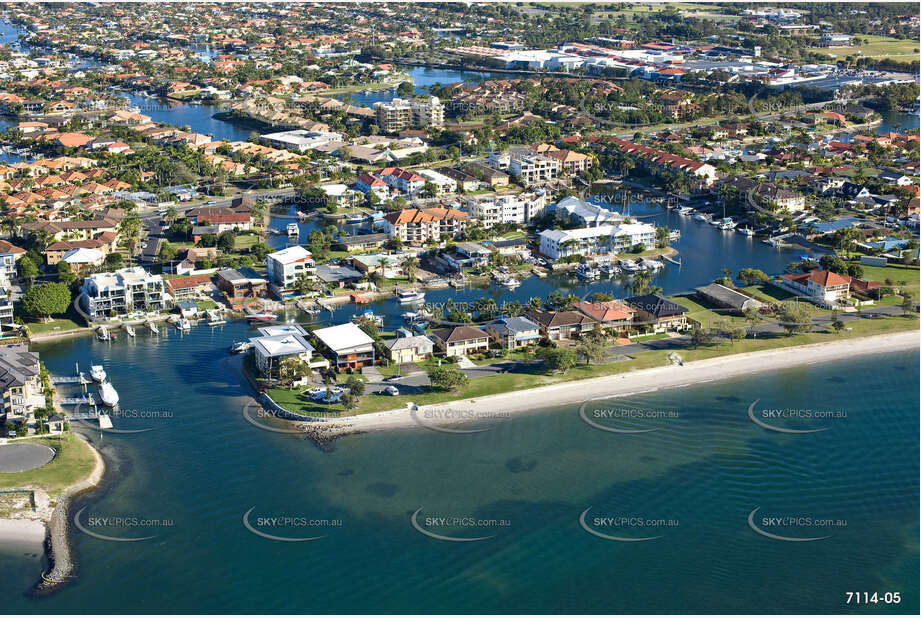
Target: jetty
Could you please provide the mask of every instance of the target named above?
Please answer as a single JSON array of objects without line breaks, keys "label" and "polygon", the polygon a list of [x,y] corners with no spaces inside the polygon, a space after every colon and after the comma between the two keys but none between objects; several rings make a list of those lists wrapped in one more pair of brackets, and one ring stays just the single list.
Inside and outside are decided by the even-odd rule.
[{"label": "jetty", "polygon": [[677,260],[667,255],[663,254],[660,257],[664,260],[668,262],[676,265],[681,266],[681,258],[677,259]]}]

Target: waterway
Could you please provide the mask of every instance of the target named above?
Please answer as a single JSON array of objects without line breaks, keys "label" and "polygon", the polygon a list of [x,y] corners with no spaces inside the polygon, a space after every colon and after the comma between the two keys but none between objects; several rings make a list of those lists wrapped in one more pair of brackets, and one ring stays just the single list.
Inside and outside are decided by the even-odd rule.
[{"label": "waterway", "polygon": [[[623,421],[626,426],[657,430],[632,436],[599,431],[582,421],[575,407],[546,410],[536,401],[534,414],[478,422],[489,431],[456,436],[419,429],[347,437],[326,454],[296,436],[263,431],[246,421],[240,411],[250,393],[239,375],[240,358],[226,355],[226,345],[253,332],[244,323],[195,328],[188,334],[139,332],[137,339],[103,343],[91,338],[35,346],[53,374],[101,361],[119,392],[125,417],[115,417],[116,428],[153,430],[124,435],[89,433],[110,461],[104,486],[73,504],[85,530],[113,537],[155,537],[138,543],[101,540],[72,527],[77,577],[48,598],[27,596],[44,563],[34,555],[5,556],[0,566],[7,612],[16,613],[770,613],[918,612],[918,357],[916,352],[853,359],[626,397],[606,404],[616,409],[660,411],[665,417]],[[755,398],[759,409],[821,410],[839,414],[827,420],[776,420],[785,428],[829,428],[819,433],[790,436],[753,425],[746,411]],[[901,604],[860,607],[846,604],[847,591],[900,592]],[[755,524],[784,537],[830,537],[816,542],[784,542],[758,535],[747,524],[749,514],[760,506]],[[661,537],[644,543],[600,539],[579,526],[579,515],[590,508],[586,523],[593,530],[621,537]],[[478,542],[441,542],[414,529],[409,518],[421,508],[417,523],[426,531],[453,537],[492,537]],[[832,521],[776,528],[765,518],[800,516]],[[258,536],[243,526],[243,515],[252,508],[248,522],[256,531],[281,537],[323,537],[314,541],[282,542]],[[433,517],[459,518],[455,526],[439,526]],[[601,517],[624,517],[617,525],[606,526]],[[101,521],[121,516],[120,525]]]}]

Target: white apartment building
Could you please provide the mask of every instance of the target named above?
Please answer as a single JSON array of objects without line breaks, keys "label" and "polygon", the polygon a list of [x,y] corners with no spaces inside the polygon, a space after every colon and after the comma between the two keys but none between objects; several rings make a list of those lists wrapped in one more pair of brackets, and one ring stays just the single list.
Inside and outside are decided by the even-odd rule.
[{"label": "white apartment building", "polygon": [[457,189],[457,182],[453,179],[439,172],[433,170],[423,169],[424,170],[419,170],[418,175],[422,176],[426,181],[432,183],[437,189],[437,193],[440,195],[446,193],[456,193]]},{"label": "white apartment building", "polygon": [[479,221],[484,228],[489,228],[499,224],[526,224],[543,213],[547,197],[542,193],[522,193],[513,195],[467,197],[462,200],[471,216]]},{"label": "white apartment building", "polygon": [[164,282],[161,275],[150,274],[140,266],[121,269],[110,273],[96,273],[86,278],[83,289],[87,299],[87,311],[92,319],[104,319],[113,313],[119,315],[135,311],[157,311],[164,308]]},{"label": "white apartment building", "polygon": [[547,181],[557,177],[561,167],[561,162],[556,159],[534,152],[526,148],[512,148],[503,153],[491,152],[489,156],[489,165],[495,169],[507,172],[526,185]]},{"label": "white apartment building", "polygon": [[266,266],[270,281],[280,289],[290,289],[303,274],[313,279],[316,275],[316,266],[311,253],[298,244],[271,254],[266,257]]},{"label": "white apartment building", "polygon": [[655,245],[655,226],[643,223],[623,223],[615,225],[605,225],[567,230],[546,230],[539,233],[541,254],[555,260],[573,255],[601,255],[622,252],[630,249],[641,242],[650,248]]}]

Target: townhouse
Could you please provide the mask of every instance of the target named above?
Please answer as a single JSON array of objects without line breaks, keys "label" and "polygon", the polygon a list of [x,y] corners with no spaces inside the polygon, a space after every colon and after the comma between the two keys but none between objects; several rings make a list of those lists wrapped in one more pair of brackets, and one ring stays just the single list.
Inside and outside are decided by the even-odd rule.
[{"label": "townhouse", "polygon": [[717,180],[716,168],[712,165],[625,140],[613,137],[608,140],[617,146],[626,154],[634,158],[645,166],[651,173],[659,173],[664,170],[689,174],[699,179],[704,185],[709,186]]}]

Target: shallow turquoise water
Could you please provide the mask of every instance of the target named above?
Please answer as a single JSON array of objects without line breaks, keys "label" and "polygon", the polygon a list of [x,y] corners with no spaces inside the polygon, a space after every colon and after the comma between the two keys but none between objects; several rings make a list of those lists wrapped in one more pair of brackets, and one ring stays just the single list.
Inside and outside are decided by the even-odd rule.
[{"label": "shallow turquoise water", "polygon": [[[811,366],[604,402],[602,408],[665,411],[665,418],[600,421],[616,428],[657,429],[643,434],[616,434],[592,428],[571,408],[478,423],[485,432],[457,436],[419,429],[347,437],[326,454],[299,438],[260,430],[244,420],[240,409],[249,392],[238,377],[239,358],[225,355],[227,344],[246,335],[246,324],[231,324],[213,331],[201,326],[185,337],[172,330],[159,340],[144,332],[135,340],[106,344],[87,339],[38,346],[42,357],[54,374],[102,360],[121,396],[122,408],[141,418],[116,418],[116,428],[155,428],[134,435],[92,434],[111,462],[103,489],[74,503],[86,529],[122,538],[156,535],[152,540],[128,543],[104,541],[74,529],[77,578],[52,596],[35,600],[27,595],[42,566],[38,559],[21,556],[0,561],[7,612],[41,613],[298,612],[511,612],[918,612],[918,354],[902,353]],[[801,515],[847,521],[841,526],[764,528],[779,535],[831,537],[817,542],[782,542],[755,534],[745,519],[758,506],[760,517]],[[807,409],[845,412],[846,419],[769,421],[781,428],[829,430],[797,435],[768,431],[751,422],[746,409],[757,398],[756,409]],[[899,606],[848,607],[845,592],[901,592]],[[342,521],[340,526],[271,526],[257,518],[284,516]],[[598,532],[625,537],[661,536],[649,542],[618,542],[597,538],[579,526],[579,515],[591,506],[587,525]],[[326,538],[298,543],[273,541],[248,532],[241,519],[250,508],[255,529],[278,536]],[[413,528],[409,518],[419,508],[422,529],[449,537],[493,537],[479,542],[448,542],[429,538]],[[595,517],[642,517],[657,524],[644,527],[594,525]],[[103,517],[160,519],[159,526],[89,525]],[[472,517],[490,524],[441,526],[428,517]]]}]

